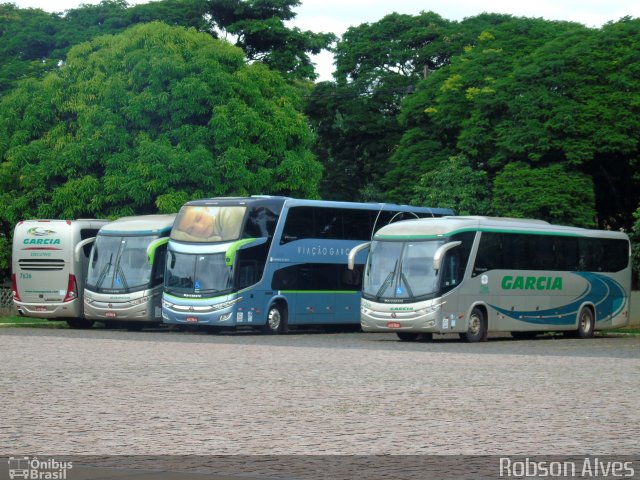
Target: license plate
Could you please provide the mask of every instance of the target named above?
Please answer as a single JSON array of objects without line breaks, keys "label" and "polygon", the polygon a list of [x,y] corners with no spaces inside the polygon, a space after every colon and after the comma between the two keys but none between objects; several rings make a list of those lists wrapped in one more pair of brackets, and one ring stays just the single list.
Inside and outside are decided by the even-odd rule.
[{"label": "license plate", "polygon": [[106,312],[105,315],[107,318],[116,318],[117,316],[118,315],[114,312]]},{"label": "license plate", "polygon": [[35,309],[36,311],[41,312],[45,312],[47,311],[47,307],[43,306],[37,306]]},{"label": "license plate", "polygon": [[198,317],[190,316],[185,318],[186,322],[191,323],[198,323]]},{"label": "license plate", "polygon": [[400,328],[401,326],[402,325],[398,322],[389,321],[388,323],[387,321],[387,327],[390,328]]}]

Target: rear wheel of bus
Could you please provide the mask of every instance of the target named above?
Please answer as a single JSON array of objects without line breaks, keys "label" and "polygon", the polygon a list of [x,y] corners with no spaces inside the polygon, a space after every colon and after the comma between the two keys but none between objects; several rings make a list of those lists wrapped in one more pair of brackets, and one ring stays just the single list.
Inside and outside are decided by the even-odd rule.
[{"label": "rear wheel of bus", "polygon": [[487,319],[483,311],[479,307],[474,307],[469,318],[468,328],[466,332],[459,334],[460,338],[466,342],[473,343],[486,341],[488,333]]},{"label": "rear wheel of bus", "polygon": [[593,337],[595,325],[594,315],[592,310],[588,307],[583,307],[580,311],[578,317],[578,326],[577,330],[565,332],[565,336],[584,339]]},{"label": "rear wheel of bus", "polygon": [[285,305],[278,303],[270,305],[268,312],[266,324],[262,328],[263,333],[270,334],[282,334],[287,332],[287,310]]}]

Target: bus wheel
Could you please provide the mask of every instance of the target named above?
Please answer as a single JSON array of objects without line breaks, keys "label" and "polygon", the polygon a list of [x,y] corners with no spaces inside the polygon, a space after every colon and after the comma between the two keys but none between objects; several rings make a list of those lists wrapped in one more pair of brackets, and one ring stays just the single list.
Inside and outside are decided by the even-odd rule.
[{"label": "bus wheel", "polygon": [[397,335],[400,340],[404,342],[412,342],[417,340],[419,335],[418,333],[404,332],[397,332]]},{"label": "bus wheel", "polygon": [[471,313],[469,320],[468,328],[467,332],[459,334],[460,338],[465,341],[471,343],[486,341],[488,333],[487,321],[483,312],[478,308],[474,308]]},{"label": "bus wheel", "polygon": [[277,304],[273,304],[269,309],[267,317],[267,321],[262,329],[263,333],[270,334],[279,334],[286,333],[287,327],[287,318],[286,309],[282,306]]},{"label": "bus wheel", "polygon": [[69,327],[76,329],[87,329],[91,328],[94,324],[93,320],[80,319],[76,318],[74,319],[68,319],[66,320]]},{"label": "bus wheel", "polygon": [[590,308],[584,307],[580,312],[578,318],[578,328],[576,333],[578,338],[591,338],[593,335],[595,326],[594,317],[593,313]]}]

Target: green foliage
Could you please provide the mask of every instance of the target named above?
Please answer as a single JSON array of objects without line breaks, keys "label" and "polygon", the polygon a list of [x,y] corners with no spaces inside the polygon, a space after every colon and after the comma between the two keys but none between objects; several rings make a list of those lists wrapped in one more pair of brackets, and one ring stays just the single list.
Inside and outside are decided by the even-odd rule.
[{"label": "green foliage", "polygon": [[[640,83],[637,73],[637,55],[640,39],[640,20],[624,19],[595,30],[571,23],[519,18],[503,18],[491,24],[485,15],[481,32],[462,54],[452,57],[450,64],[437,70],[419,84],[416,92],[404,101],[399,117],[404,130],[385,178],[390,198],[397,201],[410,201],[411,191],[406,188],[416,177],[445,168],[448,157],[462,155],[487,174],[493,194],[496,213],[534,216],[583,225],[598,225],[605,228],[629,227],[631,214],[640,199],[635,168],[638,158]],[[584,186],[588,195],[584,203],[569,200],[552,205],[549,199],[558,198],[558,187],[549,182],[537,182],[538,198],[529,200],[523,195],[506,195],[510,183],[502,181],[513,176],[512,164],[523,170],[523,176],[532,176],[534,171],[559,171],[570,187]]]},{"label": "green foliage", "polygon": [[635,287],[637,288],[637,284],[640,274],[640,205],[633,215],[634,221],[631,231],[629,233],[632,243],[632,264],[634,273]]},{"label": "green foliage", "polygon": [[231,34],[237,38],[236,45],[244,50],[249,60],[258,60],[291,79],[304,80],[314,80],[317,76],[309,55],[318,54],[336,40],[335,35],[328,33],[315,33],[311,31],[302,32],[297,28],[287,28],[285,22],[294,18],[293,8],[300,5],[300,0],[218,0],[211,3],[209,13],[215,26],[221,30],[223,35]]},{"label": "green foliage", "polygon": [[411,200],[411,204],[431,206],[435,204],[439,207],[452,209],[459,215],[492,215],[491,188],[487,173],[480,169],[474,169],[465,157],[455,156],[444,162],[434,169],[424,174],[414,188],[414,195]]},{"label": "green foliage", "polygon": [[542,219],[553,223],[591,228],[595,227],[596,210],[593,183],[591,177],[583,173],[567,170],[562,164],[556,164],[546,167],[531,167],[522,163],[509,163],[494,179],[493,206],[496,213],[501,216]]},{"label": "green foliage", "polygon": [[0,236],[0,279],[7,278],[10,271],[11,265],[11,260],[10,256],[11,252],[11,245],[8,239],[4,236]]},{"label": "green foliage", "polygon": [[101,37],[70,49],[64,68],[39,80],[28,80],[0,100],[0,180],[1,192],[0,217],[10,223],[29,217],[51,217],[112,216],[175,211],[185,200],[199,197],[264,193],[316,197],[322,169],[308,150],[314,138],[299,108],[298,91],[260,63],[248,65],[241,50],[210,35],[157,23],[136,26],[119,35]]}]

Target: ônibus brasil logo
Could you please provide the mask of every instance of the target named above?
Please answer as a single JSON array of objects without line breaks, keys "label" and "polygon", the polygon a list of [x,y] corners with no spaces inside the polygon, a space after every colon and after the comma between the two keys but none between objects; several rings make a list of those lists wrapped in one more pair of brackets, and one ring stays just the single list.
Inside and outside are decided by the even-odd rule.
[{"label": "\u00f4nibus brasil logo", "polygon": [[31,458],[27,456],[22,457],[10,457],[8,461],[9,467],[9,477],[11,480],[20,478],[24,479],[41,480],[67,480],[67,471],[73,468],[72,462],[60,461],[50,458],[40,460],[36,457]]}]

